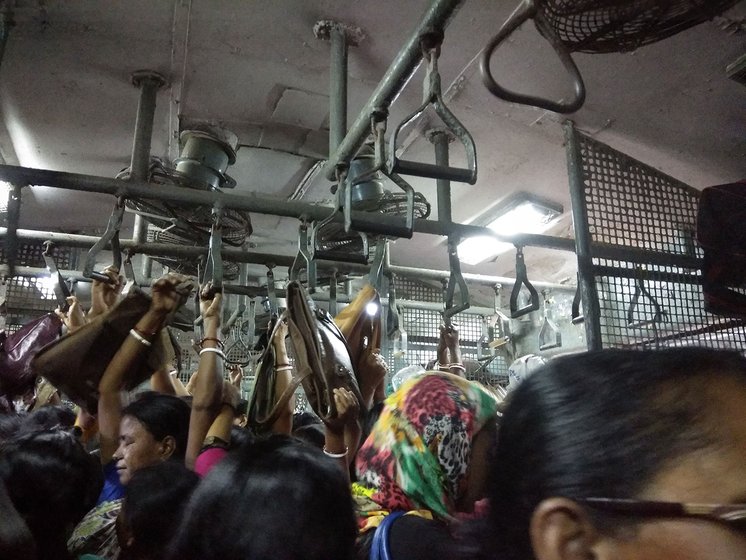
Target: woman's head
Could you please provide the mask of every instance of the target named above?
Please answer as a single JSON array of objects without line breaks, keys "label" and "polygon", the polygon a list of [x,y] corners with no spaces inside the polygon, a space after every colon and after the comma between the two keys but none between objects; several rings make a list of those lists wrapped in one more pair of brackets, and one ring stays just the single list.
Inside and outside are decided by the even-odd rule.
[{"label": "woman's head", "polygon": [[120,444],[114,456],[121,484],[127,484],[137,469],[171,459],[183,460],[186,448],[189,424],[190,408],[183,400],[173,396],[150,392],[143,394],[136,400],[123,409],[120,427]]},{"label": "woman's head", "polygon": [[[192,497],[170,555],[174,559],[222,560],[226,558],[302,560],[347,560],[352,558],[356,531],[351,494],[345,475],[336,462],[324,456],[320,451],[286,436],[273,436],[268,439],[244,446],[227,457],[208,474]],[[205,518],[211,521],[209,525],[204,524]]]},{"label": "woman's head", "polygon": [[479,467],[486,466],[486,457],[491,449],[494,433],[491,429],[496,419],[497,402],[493,395],[477,384],[451,374],[432,372],[410,379],[386,400],[383,410],[357,455],[356,466],[359,483],[372,491],[372,500],[386,510],[409,509],[428,509],[438,516],[447,518],[459,512],[470,512],[476,499],[480,498],[479,482],[485,469],[473,467],[472,463],[475,438],[479,437]]},{"label": "woman's head", "polygon": [[0,478],[4,483],[11,501],[28,526],[37,544],[40,558],[64,558],[66,553],[65,542],[73,528],[94,504],[103,484],[103,477],[99,462],[87,453],[72,435],[64,431],[56,430],[26,434],[5,442],[0,449]]},{"label": "woman's head", "polygon": [[182,519],[185,508],[200,479],[198,475],[180,463],[173,461],[168,461],[140,469],[133,476],[128,485],[124,502],[117,523],[118,540],[122,550],[121,559],[132,559],[143,560],[164,558],[169,543]]},{"label": "woman's head", "polygon": [[[701,529],[728,531],[705,521],[645,519],[619,512],[613,514],[583,503],[582,498],[653,500],[673,502],[725,503],[746,500],[746,361],[739,354],[691,348],[661,351],[605,351],[555,359],[515,389],[501,422],[496,455],[492,468],[490,529],[485,532],[488,549],[500,559],[635,558],[674,558],[737,557],[725,555],[699,556],[664,546],[666,531]],[[653,528],[659,537],[656,549],[644,546],[647,532]],[[741,535],[741,557],[746,553],[746,538]]]}]

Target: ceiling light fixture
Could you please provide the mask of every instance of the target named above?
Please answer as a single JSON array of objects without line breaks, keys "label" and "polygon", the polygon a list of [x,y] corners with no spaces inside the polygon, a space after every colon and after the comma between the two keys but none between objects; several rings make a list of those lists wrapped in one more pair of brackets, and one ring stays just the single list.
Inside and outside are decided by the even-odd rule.
[{"label": "ceiling light fixture", "polygon": [[8,202],[12,186],[11,184],[4,181],[0,181],[0,213],[4,213],[7,212]]},{"label": "ceiling light fixture", "polygon": [[[524,233],[532,233],[537,234],[546,231],[563,212],[562,205],[531,194],[522,192],[512,196],[498,207],[494,212],[490,212],[486,218],[479,220],[487,228],[501,235],[514,235]],[[466,238],[458,246],[459,260],[470,265],[476,265],[512,248],[513,244],[500,241],[494,237],[486,235]]]}]

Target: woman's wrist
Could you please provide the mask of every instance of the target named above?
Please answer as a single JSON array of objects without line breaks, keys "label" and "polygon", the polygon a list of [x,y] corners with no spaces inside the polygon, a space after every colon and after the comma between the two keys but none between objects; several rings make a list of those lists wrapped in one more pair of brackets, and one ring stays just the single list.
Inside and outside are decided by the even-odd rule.
[{"label": "woman's wrist", "polygon": [[155,336],[161,329],[165,321],[166,314],[157,310],[149,309],[140,319],[135,326],[135,330],[145,335]]}]

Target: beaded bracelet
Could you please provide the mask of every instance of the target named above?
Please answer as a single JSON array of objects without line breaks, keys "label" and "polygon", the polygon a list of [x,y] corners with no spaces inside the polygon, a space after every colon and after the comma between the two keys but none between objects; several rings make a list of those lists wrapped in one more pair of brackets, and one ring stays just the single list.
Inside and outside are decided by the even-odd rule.
[{"label": "beaded bracelet", "polygon": [[217,348],[207,348],[201,349],[199,353],[200,357],[202,354],[211,352],[216,354],[225,361],[226,357],[225,354],[219,349]]},{"label": "beaded bracelet", "polygon": [[129,335],[146,347],[151,347],[152,345],[151,341],[148,340],[143,336],[135,329],[134,328],[129,331]]},{"label": "beaded bracelet", "polygon": [[346,445],[345,448],[345,452],[341,453],[333,453],[328,451],[324,445],[323,449],[323,453],[329,457],[337,459],[346,457],[348,453],[349,449]]},{"label": "beaded bracelet", "polygon": [[201,348],[202,347],[204,342],[207,341],[212,341],[216,342],[218,346],[222,349],[224,348],[224,343],[219,339],[215,337],[203,337],[198,344]]}]

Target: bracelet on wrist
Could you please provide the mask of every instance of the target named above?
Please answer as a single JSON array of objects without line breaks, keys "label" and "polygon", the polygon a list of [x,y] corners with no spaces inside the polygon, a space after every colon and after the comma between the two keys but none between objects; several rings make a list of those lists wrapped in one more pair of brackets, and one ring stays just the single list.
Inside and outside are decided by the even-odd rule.
[{"label": "bracelet on wrist", "polygon": [[199,341],[198,346],[202,347],[205,341],[211,341],[215,342],[222,350],[224,347],[224,343],[219,339],[215,337],[204,337]]},{"label": "bracelet on wrist", "polygon": [[133,337],[137,341],[146,347],[151,347],[152,345],[151,341],[146,338],[137,330],[133,328],[129,331],[129,335]]},{"label": "bracelet on wrist", "polygon": [[329,457],[337,459],[346,457],[348,453],[349,449],[346,445],[345,447],[345,451],[342,453],[335,453],[329,452],[324,445],[323,449],[323,453]]},{"label": "bracelet on wrist", "polygon": [[226,360],[226,357],[224,353],[218,348],[213,348],[207,347],[209,348],[204,348],[200,350],[199,355],[201,356],[206,353],[214,353],[218,356],[224,360]]}]

